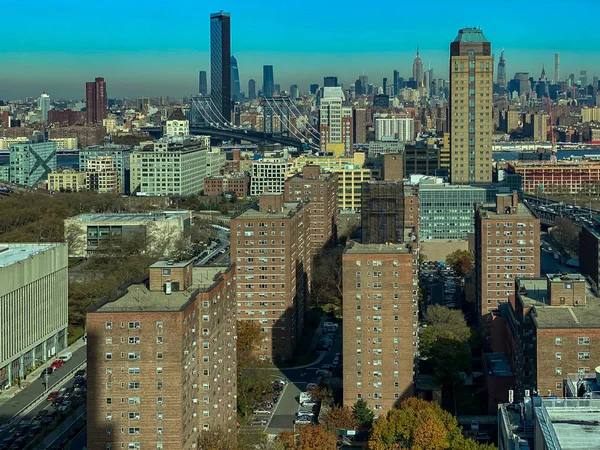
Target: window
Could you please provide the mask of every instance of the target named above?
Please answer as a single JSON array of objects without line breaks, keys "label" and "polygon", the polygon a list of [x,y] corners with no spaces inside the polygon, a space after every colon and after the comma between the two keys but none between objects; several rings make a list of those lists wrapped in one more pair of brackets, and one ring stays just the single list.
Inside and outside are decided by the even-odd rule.
[{"label": "window", "polygon": [[162,374],[163,372],[163,368],[161,367],[157,367],[156,370],[156,374]]},{"label": "window", "polygon": [[106,322],[105,324],[105,328],[108,329],[112,329],[112,322]]},{"label": "window", "polygon": [[129,397],[128,400],[128,405],[132,406],[134,405],[138,405],[141,403],[140,398],[141,397]]},{"label": "window", "polygon": [[138,336],[128,337],[128,343],[131,344],[139,344],[140,342],[140,338]]},{"label": "window", "polygon": [[128,385],[128,389],[131,390],[139,390],[140,388],[140,382],[129,382]]},{"label": "window", "polygon": [[163,413],[161,412],[157,412],[157,420],[162,420],[163,418]]},{"label": "window", "polygon": [[106,405],[111,405],[112,403],[112,398],[106,398]]},{"label": "window", "polygon": [[171,269],[169,268],[163,268],[162,271],[163,276],[170,276],[171,274]]},{"label": "window", "polygon": [[112,337],[106,337],[105,342],[105,344],[110,345],[112,344]]},{"label": "window", "polygon": [[[129,427],[128,430],[128,434],[140,434],[140,428],[138,427]],[[131,443],[130,444],[131,446]]]},{"label": "window", "polygon": [[159,321],[161,322],[156,322],[156,328],[158,329],[162,329],[163,327],[163,322]]},{"label": "window", "polygon": [[140,353],[138,352],[129,352],[128,355],[128,359],[131,360],[135,360],[140,359]]},{"label": "window", "polygon": [[108,352],[105,355],[105,359],[107,360],[111,360],[112,358],[112,353]]},{"label": "window", "polygon": [[129,322],[128,324],[128,328],[131,329],[139,329],[140,327],[140,322]]},{"label": "window", "polygon": [[578,359],[581,360],[589,360],[590,358],[590,353],[588,352],[578,352]]},{"label": "window", "polygon": [[112,414],[111,412],[107,412],[105,418],[106,416],[106,420],[108,421],[111,421],[112,419]]},{"label": "window", "polygon": [[163,404],[163,398],[164,397],[161,396],[157,397],[157,404]]},{"label": "window", "polygon": [[163,352],[157,352],[156,357],[158,359],[163,359]]},{"label": "window", "polygon": [[157,384],[157,388],[158,390],[162,390],[163,386],[163,382],[162,381],[158,381]]},{"label": "window", "polygon": [[558,375],[562,375],[562,368],[558,367],[556,368],[555,369],[555,374]]},{"label": "window", "polygon": [[128,418],[131,420],[140,420],[140,413],[138,412],[129,412],[128,414]]},{"label": "window", "polygon": [[556,355],[556,360],[561,360],[562,358],[562,354],[561,352],[557,352]]},{"label": "window", "polygon": [[157,344],[163,344],[163,337],[161,336],[157,336]]},{"label": "window", "polygon": [[590,343],[590,338],[588,337],[579,337],[578,340],[578,344],[581,345],[589,345]]},{"label": "window", "polygon": [[163,428],[161,427],[157,427],[157,433],[158,435],[162,435],[163,433]]},{"label": "window", "polygon": [[562,387],[562,382],[557,382],[556,385],[556,390],[562,390],[563,386]]},{"label": "window", "polygon": [[562,339],[561,337],[557,337],[555,340],[556,345],[562,345]]}]

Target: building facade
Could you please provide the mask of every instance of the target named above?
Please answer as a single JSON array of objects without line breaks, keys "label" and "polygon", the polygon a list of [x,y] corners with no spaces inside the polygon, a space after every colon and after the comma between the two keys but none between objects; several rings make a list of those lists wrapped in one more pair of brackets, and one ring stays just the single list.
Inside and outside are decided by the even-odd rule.
[{"label": "building facade", "polygon": [[48,190],[56,192],[77,192],[87,190],[87,177],[86,173],[77,171],[73,169],[66,169],[58,169],[48,174]]},{"label": "building facade", "polygon": [[492,135],[494,131],[492,113],[493,63],[490,43],[479,28],[460,29],[456,38],[450,45],[450,98],[449,102],[451,165],[451,180],[453,184],[491,183],[492,179]]},{"label": "building facade", "polygon": [[211,196],[219,196],[224,194],[233,192],[239,199],[244,198],[249,195],[249,191],[250,181],[249,177],[241,176],[218,176],[214,177],[206,178],[204,182],[204,195]]},{"label": "building facade", "polygon": [[263,65],[263,77],[262,96],[268,98],[272,97],[275,90],[274,86],[274,82],[273,65]]},{"label": "building facade", "polygon": [[257,196],[264,193],[283,193],[285,180],[292,174],[293,162],[287,158],[283,157],[269,158],[271,157],[255,161],[252,166],[251,183],[250,191],[252,196]]},{"label": "building facade", "polygon": [[34,187],[47,181],[49,173],[56,170],[56,143],[48,140],[45,133],[37,132],[27,139],[27,143],[16,143],[11,145],[9,149],[10,157],[10,172],[9,174],[10,182],[27,186]]},{"label": "building facade", "polygon": [[68,269],[67,246],[61,243],[45,244],[20,244],[0,244],[0,332],[0,388],[13,384],[17,378],[23,379],[27,375],[27,370],[61,352],[67,346],[68,308]]},{"label": "building facade", "polygon": [[390,138],[400,142],[409,142],[414,140],[415,135],[414,118],[405,116],[406,115],[390,114],[375,114],[373,118],[375,133],[375,141],[381,141]]},{"label": "building facade", "polygon": [[210,14],[210,28],[211,44],[210,48],[211,68],[211,100],[217,111],[228,123],[231,119],[231,58],[230,13],[222,12]]},{"label": "building facade", "polygon": [[130,166],[130,158],[133,151],[133,147],[129,146],[106,143],[102,145],[89,146],[79,152],[79,169],[84,172],[89,171],[88,164],[93,165],[92,161],[101,157],[110,156],[114,162],[114,168],[118,173],[119,179],[120,193],[130,194],[129,188],[131,175]]},{"label": "building facade", "polygon": [[98,305],[87,315],[88,351],[87,405],[88,436],[87,448],[93,450],[112,448],[194,449],[200,433],[213,430],[234,434],[236,422],[236,377],[237,369],[236,350],[235,267],[193,266],[193,260],[178,262],[161,261],[150,266],[150,277],[146,283],[131,285],[115,299]]},{"label": "building facade", "polygon": [[181,110],[182,109],[174,109],[170,116],[167,119],[165,127],[166,131],[165,135],[168,137],[171,136],[178,136],[183,137],[189,135],[189,122]]},{"label": "building facade", "polygon": [[[328,87],[323,89],[323,96],[320,100],[319,112],[320,142],[321,152],[333,151],[334,153],[344,153],[351,154],[353,147],[353,126],[352,121],[353,117],[352,108],[343,106],[345,99],[342,89],[339,87]],[[337,148],[343,149],[339,152]]]},{"label": "building facade", "polygon": [[600,181],[600,163],[596,161],[560,161],[554,164],[547,161],[513,161],[507,163],[507,172],[521,175],[522,185],[523,192],[531,194],[539,193],[556,194],[575,194],[584,189],[588,188],[597,190],[596,184]]},{"label": "building facade", "polygon": [[343,326],[343,404],[351,406],[359,399],[364,399],[377,416],[383,415],[405,398],[413,395],[413,381],[415,358],[418,347],[418,249],[402,244],[361,244],[353,242],[344,251],[342,263],[343,271],[344,319]]},{"label": "building facade", "polygon": [[260,198],[259,210],[249,209],[231,219],[230,223],[231,237],[231,261],[235,261],[237,268],[237,299],[238,319],[256,322],[260,325],[263,336],[258,354],[262,360],[283,360],[291,358],[304,332],[304,321],[309,302],[311,233],[308,212],[305,203],[284,203],[282,194],[262,194]]},{"label": "building facade", "polygon": [[102,125],[103,121],[107,116],[107,100],[106,83],[103,78],[99,77],[92,82],[86,82],[86,120],[88,125],[98,124]]},{"label": "building facade", "polygon": [[104,155],[106,156],[99,156],[96,158],[88,159],[86,165],[87,187],[90,191],[102,193],[118,193],[122,191],[120,184],[120,175],[116,168],[116,162],[112,156]]}]

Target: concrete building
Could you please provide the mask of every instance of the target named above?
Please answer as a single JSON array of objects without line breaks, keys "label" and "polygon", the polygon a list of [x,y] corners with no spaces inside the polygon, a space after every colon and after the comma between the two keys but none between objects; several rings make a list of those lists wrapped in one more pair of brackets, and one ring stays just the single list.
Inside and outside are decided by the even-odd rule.
[{"label": "concrete building", "polygon": [[325,172],[321,167],[314,165],[304,166],[302,173],[294,176],[285,182],[284,193],[284,199],[285,203],[298,202],[307,202],[306,206],[310,223],[309,230],[311,237],[311,255],[315,255],[324,247],[334,244],[337,238],[337,225],[339,212],[337,199],[338,187],[338,174]]},{"label": "concrete building", "polygon": [[83,172],[80,172],[73,169],[60,168],[48,174],[48,190],[56,192],[76,192],[83,191],[88,189],[87,180],[87,174]]},{"label": "concrete building", "polygon": [[453,184],[491,183],[492,179],[492,135],[494,131],[492,113],[493,63],[490,43],[479,28],[464,28],[459,31],[457,36],[450,46],[450,98],[449,102],[451,165],[451,180]]},{"label": "concrete building", "polygon": [[523,193],[531,194],[540,193],[554,194],[558,193],[563,194],[574,194],[579,192],[585,187],[596,184],[600,179],[600,162],[596,161],[575,160],[561,160],[556,163],[552,163],[548,161],[512,161],[507,163],[507,172],[521,175]]},{"label": "concrete building", "polygon": [[475,205],[475,258],[476,288],[475,299],[484,335],[489,341],[491,332],[491,324],[493,312],[498,309],[500,304],[504,303],[514,294],[515,278],[531,278],[540,277],[540,222],[525,205],[518,202],[518,194],[516,190],[512,195],[496,195],[496,205]]},{"label": "concrete building", "polygon": [[46,182],[49,173],[56,170],[56,142],[48,141],[46,133],[36,132],[29,137],[26,143],[16,143],[11,145],[9,149],[10,157],[10,182],[31,187],[35,187],[41,183]]},{"label": "concrete building", "polygon": [[520,113],[516,110],[504,110],[500,112],[499,121],[499,128],[505,133],[509,133],[520,128]]},{"label": "concrete building", "polygon": [[231,237],[231,261],[235,261],[237,268],[237,308],[239,320],[259,321],[263,335],[258,353],[262,360],[283,360],[293,357],[293,353],[303,335],[305,316],[308,310],[311,262],[310,257],[311,242],[310,221],[305,203],[284,203],[283,194],[262,194],[260,198],[259,210],[249,209],[231,219],[230,223]]},{"label": "concrete building", "polygon": [[434,240],[465,240],[475,231],[474,226],[475,222],[473,213],[475,205],[486,201],[486,192],[485,188],[446,184],[433,184],[421,183],[418,188],[419,204],[419,241]]},{"label": "concrete building", "polygon": [[184,231],[190,226],[193,212],[186,210],[165,211],[146,213],[132,213],[82,214],[64,220],[65,240],[69,245],[69,256],[78,257],[85,257],[98,251],[107,251],[118,250],[124,245],[141,245],[149,251],[157,252],[165,256],[171,255],[176,249],[177,244],[183,237]]},{"label": "concrete building", "polygon": [[251,196],[257,196],[264,193],[284,193],[284,181],[293,173],[293,160],[282,156],[280,157],[269,157],[254,161],[252,167],[251,186],[250,188]]},{"label": "concrete building", "polygon": [[24,378],[28,369],[56,355],[67,346],[68,309],[68,262],[66,245],[61,243],[37,244],[2,244],[0,246],[0,333],[0,388],[13,384],[15,378]]},{"label": "concrete building", "polygon": [[382,179],[385,181],[404,181],[404,157],[403,153],[390,153],[388,154],[381,154],[383,162],[382,167]]},{"label": "concrete building", "polygon": [[177,138],[163,138],[154,142],[152,148],[144,148],[131,157],[131,165],[132,177],[130,185],[131,193],[136,192],[140,195],[151,196],[185,196],[200,193],[203,189],[204,180],[206,176],[207,160],[207,148],[204,142],[185,138],[175,137]]},{"label": "concrete building", "polygon": [[375,141],[381,141],[387,138],[390,138],[400,142],[409,142],[414,140],[415,132],[414,119],[405,115],[397,114],[375,114],[373,118],[375,133]]},{"label": "concrete building", "polygon": [[353,108],[353,133],[354,143],[358,144],[362,144],[367,143],[366,132],[368,119],[368,111],[364,108]]},{"label": "concrete building", "polygon": [[404,151],[404,172],[405,176],[416,175],[436,175],[441,166],[440,153],[440,149],[435,145],[420,143],[416,144],[418,145],[406,145]]},{"label": "concrete building", "polygon": [[114,158],[111,156],[106,155],[91,159],[88,159],[86,165],[87,187],[90,191],[102,193],[118,193],[122,191],[120,185],[120,178],[119,173],[116,169],[116,164]]},{"label": "concrete building", "polygon": [[343,271],[344,318],[343,327],[343,405],[351,406],[359,399],[365,400],[376,416],[383,415],[402,399],[413,395],[413,381],[415,357],[418,346],[418,250],[410,245],[398,244],[363,244],[351,242],[344,252],[342,261]]},{"label": "concrete building", "polygon": [[235,266],[194,266],[191,261],[160,261],[150,266],[150,276],[146,283],[130,285],[114,299],[99,304],[87,315],[88,351],[87,404],[88,446],[89,450],[104,450],[108,448],[155,449],[167,448],[194,449],[201,432],[221,430],[225,434],[235,432],[236,418],[236,300]]},{"label": "concrete building", "polygon": [[211,196],[218,196],[232,192],[236,194],[239,199],[244,198],[249,195],[250,178],[246,176],[233,176],[227,175],[225,176],[219,176],[207,178],[204,181],[204,195]]},{"label": "concrete building", "polygon": [[582,121],[583,123],[590,122],[600,122],[600,107],[596,106],[597,107],[583,107],[581,110],[582,117]]},{"label": "concrete building", "polygon": [[341,87],[325,87],[323,90],[323,96],[320,100],[319,111],[320,141],[321,152],[345,153],[350,154],[353,149],[353,115],[352,108],[343,106],[345,101],[345,97]]},{"label": "concrete building", "polygon": [[120,191],[118,192],[127,194],[130,193],[131,170],[130,163],[131,154],[133,153],[133,147],[124,145],[120,145],[109,143],[105,143],[102,145],[89,146],[79,152],[79,169],[84,172],[92,172],[91,167],[96,165],[90,162],[103,157],[111,157],[114,162],[114,170],[118,171]]},{"label": "concrete building", "polygon": [[546,114],[537,113],[539,114],[526,114],[523,125],[523,135],[526,137],[530,137],[535,142],[544,142],[548,141],[548,130],[549,116]]},{"label": "concrete building", "polygon": [[169,116],[166,121],[165,128],[165,136],[169,137],[172,136],[178,136],[183,137],[189,135],[189,122],[183,113],[181,109],[175,108]]},{"label": "concrete building", "polygon": [[383,138],[385,139],[369,142],[368,145],[369,145],[368,150],[369,157],[377,157],[382,154],[399,153],[403,153],[405,147],[404,143],[400,142],[396,139],[387,139]]},{"label": "concrete building", "polygon": [[42,121],[44,121],[44,122],[48,120],[48,113],[50,109],[51,105],[51,101],[49,95],[45,93],[42,93],[38,100],[38,107],[40,111]]},{"label": "concrete building", "polygon": [[51,141],[56,143],[56,146],[57,150],[75,150],[79,148],[79,146],[78,141],[76,137],[67,137],[63,138],[57,138],[51,139]]},{"label": "concrete building", "polygon": [[217,147],[218,148],[211,148],[207,151],[206,158],[207,161],[206,166],[206,177],[212,177],[219,176],[223,174],[226,160],[226,154],[221,149]]}]

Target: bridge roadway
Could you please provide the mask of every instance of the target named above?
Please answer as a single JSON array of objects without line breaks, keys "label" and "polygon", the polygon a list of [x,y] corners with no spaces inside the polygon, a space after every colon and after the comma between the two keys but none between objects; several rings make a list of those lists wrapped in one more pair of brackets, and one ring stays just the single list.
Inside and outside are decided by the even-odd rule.
[{"label": "bridge roadway", "polygon": [[600,223],[600,211],[582,207],[570,205],[553,200],[525,194],[524,199],[532,212],[539,218],[542,225],[553,226],[556,218],[561,217],[565,217],[571,219],[576,225],[583,226],[591,226],[589,225]]},{"label": "bridge roadway", "polygon": [[[237,139],[256,143],[271,142],[302,149],[304,144],[308,145],[309,141],[303,142],[299,140],[277,134],[260,132],[252,130],[238,129],[225,129],[203,126],[190,126],[190,134],[205,135],[209,135],[215,138],[227,140],[232,140]],[[158,138],[162,136],[162,127],[145,127],[140,130],[147,132],[153,137]]]}]

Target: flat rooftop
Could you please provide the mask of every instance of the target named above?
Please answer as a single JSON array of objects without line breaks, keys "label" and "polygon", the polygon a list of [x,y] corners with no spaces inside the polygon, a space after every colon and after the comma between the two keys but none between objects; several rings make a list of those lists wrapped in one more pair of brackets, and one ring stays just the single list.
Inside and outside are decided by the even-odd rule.
[{"label": "flat rooftop", "polygon": [[387,254],[410,253],[412,251],[407,244],[364,244],[356,242],[352,242],[350,246],[346,247],[345,252],[343,253],[352,254]]},{"label": "flat rooftop", "polygon": [[547,414],[550,419],[553,430],[561,448],[565,450],[592,449],[600,449],[600,407],[593,408],[577,407],[570,408],[568,407],[546,407]]},{"label": "flat rooftop", "polygon": [[191,211],[187,210],[183,210],[179,211],[160,211],[145,213],[88,213],[75,216],[69,219],[72,220],[88,223],[129,223],[133,222],[142,223],[166,220],[170,220],[183,217],[188,217],[191,215]]},{"label": "flat rooftop", "polygon": [[510,366],[506,357],[503,353],[496,352],[494,353],[488,353],[484,354],[485,361],[486,367],[489,372],[489,376],[504,377],[508,377],[513,376]]},{"label": "flat rooftop", "polygon": [[0,243],[0,268],[10,266],[37,254],[43,253],[48,250],[64,244],[58,243],[37,244],[11,243]]},{"label": "flat rooftop", "polygon": [[504,213],[498,213],[496,209],[496,203],[486,203],[479,211],[480,216],[489,219],[503,219],[511,220],[509,219],[518,220],[520,219],[525,220],[532,220],[536,218],[527,207],[524,203],[519,202],[518,204],[516,213],[512,214]]},{"label": "flat rooftop", "polygon": [[302,203],[284,203],[281,211],[269,212],[262,212],[257,209],[251,208],[244,211],[240,214],[233,218],[239,220],[254,219],[270,218],[279,219],[283,219],[293,217],[295,213],[299,210]]},{"label": "flat rooftop", "polygon": [[227,272],[230,266],[200,266],[193,268],[192,276],[193,280],[192,285],[187,289],[183,291],[174,291],[170,294],[167,294],[163,291],[149,291],[145,284],[138,284],[130,285],[125,293],[114,300],[103,303],[93,311],[102,313],[111,312],[118,312],[135,311],[144,312],[179,311],[196,298],[199,293],[208,290],[216,282],[215,279],[219,274]]}]

